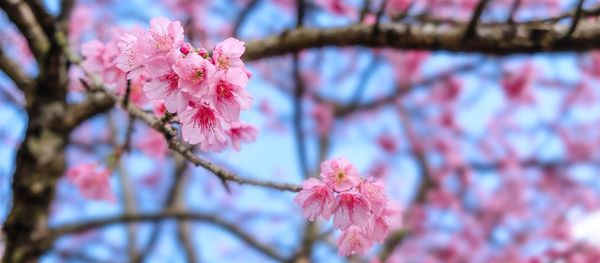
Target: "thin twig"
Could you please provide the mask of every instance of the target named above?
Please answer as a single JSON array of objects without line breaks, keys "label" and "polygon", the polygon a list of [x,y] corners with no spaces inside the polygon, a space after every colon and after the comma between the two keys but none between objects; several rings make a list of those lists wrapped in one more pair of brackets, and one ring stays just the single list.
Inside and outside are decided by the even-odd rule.
[{"label": "thin twig", "polygon": [[465,31],[464,38],[465,40],[468,39],[472,38],[476,36],[477,26],[485,8],[489,2],[489,0],[480,0],[475,8],[475,9],[467,26]]},{"label": "thin twig", "polygon": [[242,28],[249,15],[251,14],[254,8],[258,5],[259,1],[260,0],[250,0],[250,1],[247,5],[240,13],[237,18],[238,19],[234,22],[233,29],[233,36],[237,38],[239,37]]},{"label": "thin twig", "polygon": [[226,230],[243,241],[248,245],[254,248],[275,260],[283,262],[287,259],[280,255],[269,246],[261,243],[249,234],[235,224],[228,222],[221,218],[214,215],[210,214],[172,210],[173,211],[165,211],[158,213],[150,213],[128,214],[92,220],[85,222],[64,225],[53,228],[51,231],[51,237],[58,237],[69,234],[74,234],[115,224],[124,223],[147,222],[157,221],[171,219],[181,220],[200,221],[214,224]]},{"label": "thin twig", "polygon": [[519,8],[521,4],[522,0],[513,0],[513,3],[509,12],[507,22],[509,24],[514,24],[515,22],[515,17]]},{"label": "thin twig", "polygon": [[576,29],[578,25],[581,18],[582,12],[582,8],[585,1],[586,0],[578,0],[578,2],[572,18],[571,24],[568,30],[562,39],[564,42],[564,40],[568,40],[572,35]]}]

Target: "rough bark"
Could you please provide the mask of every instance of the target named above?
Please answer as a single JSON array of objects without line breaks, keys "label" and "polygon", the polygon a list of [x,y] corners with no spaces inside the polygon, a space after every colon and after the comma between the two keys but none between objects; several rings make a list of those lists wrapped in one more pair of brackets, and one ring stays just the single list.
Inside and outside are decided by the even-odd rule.
[{"label": "rough bark", "polygon": [[37,80],[26,94],[27,104],[28,125],[24,140],[18,150],[12,185],[13,201],[12,209],[3,226],[6,240],[6,246],[4,262],[36,262],[51,244],[46,241],[48,230],[47,220],[51,203],[54,196],[55,186],[58,179],[63,173],[65,168],[65,155],[64,151],[68,141],[69,132],[63,121],[67,107],[65,99],[67,83],[67,64],[60,48],[56,45],[52,45],[42,61],[42,70]]}]

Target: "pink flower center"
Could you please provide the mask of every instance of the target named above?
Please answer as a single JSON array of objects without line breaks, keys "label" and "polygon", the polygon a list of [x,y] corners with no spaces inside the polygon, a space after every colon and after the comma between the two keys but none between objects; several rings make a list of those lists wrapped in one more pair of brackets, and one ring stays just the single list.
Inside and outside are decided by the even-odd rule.
[{"label": "pink flower center", "polygon": [[230,100],[234,98],[234,94],[235,86],[232,84],[222,80],[218,82],[217,89],[217,91],[216,89],[218,99],[223,101],[224,100]]},{"label": "pink flower center", "polygon": [[164,75],[163,75],[158,79],[162,82],[164,82],[168,83],[167,92],[168,95],[170,95],[176,91],[178,87],[179,76],[173,71],[171,69],[169,72]]},{"label": "pink flower center", "polygon": [[192,118],[194,127],[198,127],[204,132],[210,131],[214,131],[216,127],[217,123],[217,117],[214,111],[206,105],[202,105],[193,116]]},{"label": "pink flower center", "polygon": [[196,70],[194,77],[194,79],[198,82],[200,82],[204,80],[206,76],[206,70],[203,68],[199,68],[201,69]]},{"label": "pink flower center", "polygon": [[229,57],[225,56],[219,56],[219,58],[217,60],[219,69],[224,70],[228,69],[230,66],[230,61]]}]

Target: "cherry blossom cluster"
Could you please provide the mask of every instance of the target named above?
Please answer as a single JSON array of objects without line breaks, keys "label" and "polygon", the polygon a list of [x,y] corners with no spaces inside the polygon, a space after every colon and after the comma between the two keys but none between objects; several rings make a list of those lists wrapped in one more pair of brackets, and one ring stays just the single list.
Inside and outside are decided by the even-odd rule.
[{"label": "cherry blossom cluster", "polygon": [[328,221],[333,215],[333,226],[342,231],[337,243],[339,250],[339,254],[345,256],[352,254],[364,254],[376,243],[381,243],[392,229],[397,228],[401,224],[400,209],[386,197],[384,184],[371,178],[365,179],[360,176],[355,167],[344,158],[337,158],[325,161],[321,165],[321,174],[322,180],[311,178],[304,182],[302,189],[293,200],[303,209],[305,217],[312,222],[319,216]]},{"label": "cherry blossom cluster", "polygon": [[100,166],[100,164],[96,162],[89,163],[83,163],[70,168],[67,172],[66,179],[74,185],[80,192],[83,197],[93,200],[100,200],[112,202],[116,201],[114,194],[111,190],[110,183],[111,171],[104,167]]},{"label": "cherry blossom cluster", "polygon": [[93,69],[107,80],[121,79],[117,84],[116,92],[122,91],[125,78],[133,85],[139,84],[146,98],[162,107],[163,103],[167,111],[178,116],[181,126],[183,140],[191,144],[199,144],[201,149],[207,151],[220,151],[230,145],[236,150],[240,150],[240,142],[252,142],[256,136],[256,128],[239,120],[241,111],[249,109],[252,103],[252,97],[245,89],[251,75],[246,69],[241,57],[245,50],[244,43],[234,38],[229,38],[217,44],[212,53],[202,48],[194,48],[184,40],[184,29],[179,21],[171,21],[166,18],[160,17],[151,20],[149,30],[137,28],[129,31],[121,30],[113,41],[105,45],[97,41],[83,45],[82,52],[86,57],[84,67]]}]

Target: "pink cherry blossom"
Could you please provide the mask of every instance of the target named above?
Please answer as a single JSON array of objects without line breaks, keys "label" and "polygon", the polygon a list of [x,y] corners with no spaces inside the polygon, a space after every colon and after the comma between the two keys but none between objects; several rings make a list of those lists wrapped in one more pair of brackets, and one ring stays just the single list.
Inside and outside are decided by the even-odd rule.
[{"label": "pink cherry blossom", "polygon": [[357,171],[355,167],[344,158],[336,158],[334,159],[325,161],[321,165],[321,175],[326,183],[330,185],[335,191],[339,192],[346,191],[355,186],[358,185],[360,178]]},{"label": "pink cherry blossom", "polygon": [[364,227],[369,225],[371,218],[371,208],[367,199],[359,193],[353,192],[345,192],[337,195],[336,198],[336,202],[334,206],[334,218],[333,223],[335,227],[343,231],[353,225]]},{"label": "pink cherry blossom", "polygon": [[388,201],[385,193],[385,189],[383,185],[380,181],[376,181],[371,179],[367,180],[363,180],[358,186],[359,193],[365,197],[368,201],[374,214],[377,215],[381,213],[388,203]]},{"label": "pink cherry blossom", "polygon": [[294,200],[303,210],[305,216],[308,220],[313,221],[319,216],[327,220],[329,219],[332,213],[334,205],[334,193],[327,185],[315,178],[311,178],[306,181],[303,184],[302,190],[297,194]]},{"label": "pink cherry blossom", "polygon": [[81,49],[82,54],[85,58],[82,63],[83,67],[88,70],[95,73],[100,73],[105,67],[106,62],[104,56],[105,48],[105,44],[97,40],[92,40],[82,44]]},{"label": "pink cherry blossom", "polygon": [[232,123],[230,128],[227,133],[230,138],[231,142],[231,146],[238,152],[241,148],[241,142],[249,143],[255,141],[256,137],[257,131],[255,127],[249,124],[238,122]]},{"label": "pink cherry blossom", "polygon": [[205,102],[197,102],[193,107],[189,108],[181,114],[180,118],[182,122],[182,135],[184,140],[191,144],[195,144],[202,143],[201,147],[205,149],[210,149],[227,143],[226,130],[229,129],[229,125],[225,121],[218,113],[215,109]]},{"label": "pink cherry blossom", "polygon": [[212,57],[216,65],[219,70],[227,70],[231,68],[238,67],[244,67],[244,62],[240,59],[245,50],[244,42],[238,40],[234,38],[228,38],[223,41],[217,44],[214,50]]},{"label": "pink cherry blossom", "polygon": [[243,88],[247,85],[248,79],[246,74],[240,68],[233,68],[227,71],[217,71],[213,77],[209,94],[210,100],[212,103],[223,117],[228,120],[235,120],[239,118],[240,111],[250,108],[252,101],[251,95]]},{"label": "pink cherry blossom", "polygon": [[162,17],[158,17],[150,20],[149,38],[152,46],[155,48],[156,52],[167,53],[174,49],[179,48],[183,42],[184,35],[184,31],[182,25],[178,20],[173,22],[166,18]]},{"label": "pink cherry blossom", "polygon": [[98,163],[83,163],[68,169],[66,176],[67,180],[74,184],[79,190],[83,197],[94,200],[102,200],[112,202],[116,200],[116,199],[110,187],[110,179],[111,173],[108,169],[100,167]]},{"label": "pink cherry blossom", "polygon": [[144,135],[137,143],[137,147],[145,154],[149,156],[158,158],[162,159],[168,151],[168,147],[167,143],[163,134],[153,129],[149,129]]},{"label": "pink cherry blossom", "polygon": [[385,208],[376,216],[372,222],[372,226],[371,228],[370,235],[373,241],[378,242],[383,242],[390,231],[399,227],[402,223],[401,212],[399,205],[392,203],[388,202]]},{"label": "pink cherry blossom", "polygon": [[344,3],[347,1],[339,0],[317,0],[316,3],[317,4],[327,11],[334,14],[344,16],[350,16],[355,14],[355,11],[350,4]]},{"label": "pink cherry blossom", "polygon": [[337,241],[337,245],[339,248],[338,254],[342,256],[348,256],[354,254],[364,254],[372,245],[372,241],[368,237],[364,229],[356,226],[352,226],[342,232],[342,233]]},{"label": "pink cherry blossom", "polygon": [[127,78],[130,79],[141,74],[143,70],[145,51],[141,44],[143,40],[139,41],[139,37],[132,34],[127,33],[119,39],[118,46],[121,52],[117,58],[117,62],[116,66],[120,69],[127,73]]},{"label": "pink cherry blossom", "polygon": [[148,61],[146,65],[146,69],[149,75],[156,77],[145,84],[143,90],[148,98],[154,100],[163,100],[166,107],[169,112],[177,112],[179,113],[186,109],[188,105],[188,101],[185,94],[179,87],[180,78],[174,71],[171,66],[178,55],[178,52],[173,52],[168,55],[170,56],[161,57],[157,57]]},{"label": "pink cherry blossom", "polygon": [[177,60],[174,65],[173,69],[179,77],[179,87],[180,89],[189,93],[194,96],[199,97],[203,96],[207,92],[206,90],[215,71],[215,66],[208,60],[203,58],[196,53],[192,52],[183,58]]},{"label": "pink cherry blossom", "polygon": [[311,114],[315,121],[316,129],[318,134],[323,136],[328,134],[330,131],[335,119],[333,110],[331,106],[324,104],[320,103],[315,105],[313,109]]}]

